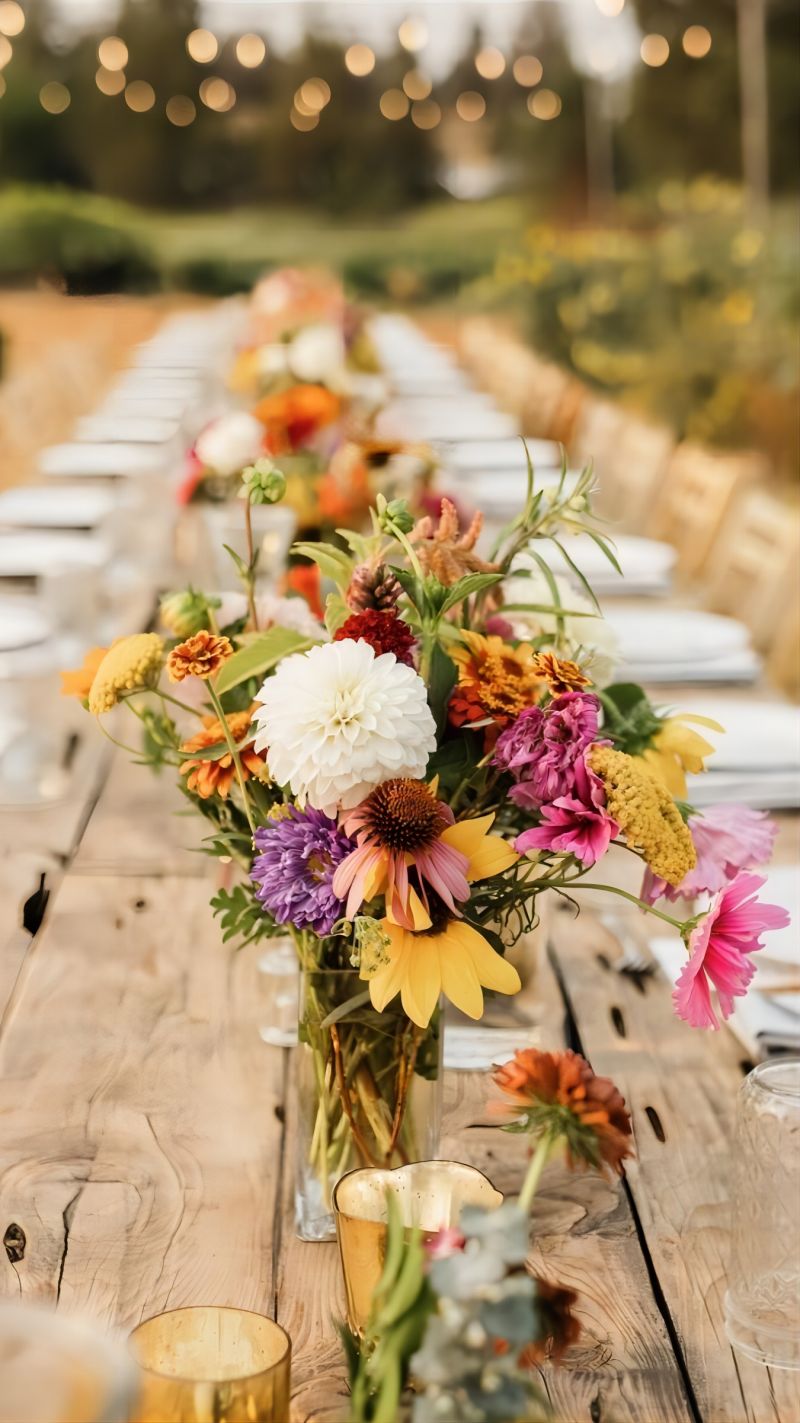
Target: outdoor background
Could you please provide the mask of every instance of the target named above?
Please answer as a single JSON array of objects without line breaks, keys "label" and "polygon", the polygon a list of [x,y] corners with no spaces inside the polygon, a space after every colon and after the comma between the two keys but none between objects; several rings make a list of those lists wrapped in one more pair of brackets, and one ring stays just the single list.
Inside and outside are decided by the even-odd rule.
[{"label": "outdoor background", "polygon": [[[770,457],[776,481],[791,491],[798,466],[798,315],[797,175],[800,85],[797,0],[539,0],[535,3],[433,4],[242,3],[238,0],[0,0],[0,317],[7,375],[43,361],[48,344],[86,337],[112,362],[174,302],[244,290],[270,265],[309,260],[334,265],[355,295],[412,308],[444,324],[467,312],[489,313],[593,388],[712,447],[758,449]],[[5,479],[25,477],[12,452]]]}]

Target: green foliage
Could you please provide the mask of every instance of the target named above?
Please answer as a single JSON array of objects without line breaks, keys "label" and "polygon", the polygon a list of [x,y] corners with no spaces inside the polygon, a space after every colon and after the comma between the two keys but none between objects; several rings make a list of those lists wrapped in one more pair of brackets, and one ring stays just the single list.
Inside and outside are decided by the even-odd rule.
[{"label": "green foliage", "polygon": [[4,235],[0,248],[0,280],[22,279],[33,273],[59,278],[73,294],[96,294],[120,290],[151,291],[161,282],[157,262],[149,244],[133,231],[132,215],[123,206],[56,187],[50,190],[11,188],[0,195],[0,229]]},{"label": "green foliage", "polygon": [[305,651],[312,645],[309,639],[292,630],[276,626],[263,633],[246,635],[248,639],[243,646],[225,661],[215,681],[215,690],[220,697],[251,678],[260,677],[277,665],[283,658],[295,652]]},{"label": "green foliage", "polygon": [[210,902],[215,918],[219,918],[223,943],[238,939],[237,949],[284,931],[277,928],[255,896],[253,884],[236,884],[232,890],[220,889]]},{"label": "green foliage", "polygon": [[619,749],[631,755],[637,755],[649,747],[662,724],[663,718],[658,715],[641,687],[632,683],[621,683],[609,686],[599,694],[604,714],[603,734]]}]

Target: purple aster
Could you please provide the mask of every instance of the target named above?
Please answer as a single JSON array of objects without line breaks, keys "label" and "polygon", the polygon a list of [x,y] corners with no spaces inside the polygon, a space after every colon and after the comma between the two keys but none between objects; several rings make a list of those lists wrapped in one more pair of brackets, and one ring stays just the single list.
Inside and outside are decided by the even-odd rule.
[{"label": "purple aster", "polygon": [[568,692],[552,700],[545,709],[536,706],[525,709],[511,726],[501,733],[495,749],[494,764],[509,772],[516,783],[509,791],[510,798],[521,807],[534,808],[571,793],[575,779],[575,766],[597,735],[599,703],[595,695],[579,692]]},{"label": "purple aster", "polygon": [[333,892],[332,881],[337,866],[357,846],[323,811],[311,808],[302,811],[288,806],[287,811],[256,830],[255,845],[258,852],[253,862],[252,877],[256,887],[256,896],[280,924],[290,923],[299,928],[310,928],[321,937],[328,934],[337,920],[343,916],[344,902]]}]

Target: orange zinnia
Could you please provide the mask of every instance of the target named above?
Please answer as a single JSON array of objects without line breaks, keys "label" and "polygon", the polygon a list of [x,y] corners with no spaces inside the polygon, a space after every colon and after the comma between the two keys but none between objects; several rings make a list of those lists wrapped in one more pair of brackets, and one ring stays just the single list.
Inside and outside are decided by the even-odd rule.
[{"label": "orange zinnia", "polygon": [[580,691],[590,685],[590,680],[573,660],[559,659],[552,651],[538,651],[535,656],[535,665],[537,673],[542,677],[553,695],[558,695],[571,691]]},{"label": "orange zinnia", "polygon": [[[180,774],[187,776],[187,788],[205,800],[217,794],[226,799],[237,772],[231,752],[227,750],[216,759],[189,759],[180,764]],[[247,781],[251,777],[262,780],[267,776],[266,760],[250,746],[239,747],[250,731],[253,706],[248,711],[229,714],[226,718],[228,730],[238,749],[243,779]],[[181,745],[181,751],[190,754],[205,751],[225,741],[223,726],[219,719],[209,716],[204,718],[204,730]]]},{"label": "orange zinnia", "polygon": [[253,413],[266,427],[272,453],[283,453],[299,448],[321,428],[335,421],[341,413],[341,398],[323,386],[301,384],[264,397],[255,407]]},{"label": "orange zinnia", "polygon": [[198,633],[194,634],[172,649],[167,660],[167,668],[170,680],[174,682],[179,682],[190,676],[206,679],[214,675],[233,652],[233,645],[227,637],[214,634],[202,628]]},{"label": "orange zinnia", "polygon": [[492,1079],[511,1101],[497,1104],[497,1111],[520,1121],[536,1135],[549,1135],[552,1140],[563,1139],[570,1167],[580,1164],[598,1167],[604,1163],[621,1175],[623,1159],[631,1154],[631,1121],[623,1097],[610,1079],[596,1076],[589,1064],[582,1056],[569,1050],[557,1054],[530,1048],[516,1051],[512,1060],[494,1070]]},{"label": "orange zinnia", "polygon": [[458,682],[451,696],[449,707],[449,720],[456,726],[491,722],[492,739],[498,730],[510,724],[524,710],[538,701],[545,686],[539,675],[534,649],[527,643],[514,647],[498,636],[487,636],[473,632],[463,632],[462,643],[449,650],[449,654],[458,668]]},{"label": "orange zinnia", "polygon": [[86,652],[82,666],[78,669],[61,671],[61,695],[76,697],[82,702],[87,702],[96,673],[106,654],[109,649],[101,647],[93,647]]}]

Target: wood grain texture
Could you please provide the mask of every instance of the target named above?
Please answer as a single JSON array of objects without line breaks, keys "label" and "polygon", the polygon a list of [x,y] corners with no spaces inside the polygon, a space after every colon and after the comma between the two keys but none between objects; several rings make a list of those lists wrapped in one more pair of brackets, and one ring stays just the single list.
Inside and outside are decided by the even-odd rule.
[{"label": "wood grain texture", "polygon": [[199,853],[203,838],[211,830],[177,788],[173,769],[168,767],[158,776],[132,761],[122,752],[115,752],[107,780],[87,825],[74,860],[74,871],[84,874],[175,876],[211,879],[215,867],[205,854]]},{"label": "wood grain texture", "polygon": [[731,1350],[724,1333],[723,1306],[729,1255],[731,1155],[737,1094],[748,1066],[741,1046],[728,1030],[713,1035],[691,1030],[673,1015],[669,987],[661,978],[636,982],[608,966],[614,957],[614,939],[591,917],[576,922],[565,914],[553,934],[555,958],[566,984],[582,1047],[596,1071],[613,1076],[633,1112],[638,1159],[628,1167],[627,1178],[644,1239],[702,1418],[713,1423],[796,1423],[800,1416],[800,1381],[797,1374],[764,1369]]}]

